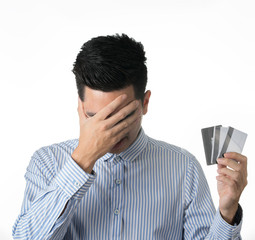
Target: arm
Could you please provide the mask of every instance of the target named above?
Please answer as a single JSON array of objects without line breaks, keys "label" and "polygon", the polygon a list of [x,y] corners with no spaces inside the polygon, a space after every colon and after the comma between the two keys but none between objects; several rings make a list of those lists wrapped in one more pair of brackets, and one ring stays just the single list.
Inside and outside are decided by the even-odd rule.
[{"label": "arm", "polygon": [[[27,169],[25,176],[26,182],[26,187],[21,212],[13,227],[13,239],[62,239],[69,225],[75,209],[78,204],[95,179],[94,175],[87,174],[68,156],[66,156],[66,162],[62,169],[58,172],[52,169],[56,169],[50,149],[42,148],[34,154]],[[60,216],[66,205],[66,208],[62,216]]]},{"label": "arm", "polygon": [[[85,117],[82,107],[81,101],[79,100],[78,110],[80,121],[80,135],[78,147],[72,152],[72,157],[66,152],[54,155],[49,149],[42,149],[35,153],[28,168],[25,176],[27,184],[21,213],[18,218],[13,228],[13,237],[17,239],[62,239],[66,232],[76,208],[80,201],[95,179],[95,175],[91,173],[96,160],[106,153],[133,127],[133,123],[140,117],[139,111],[127,118],[125,117],[138,108],[137,101],[133,101],[122,108],[114,114],[112,114],[123,102],[127,98],[120,96],[106,106],[93,117],[89,119]],[[63,156],[65,159],[65,164],[63,168],[59,170],[56,162],[61,162]]]},{"label": "arm", "polygon": [[191,159],[188,168],[186,177],[185,192],[185,203],[184,226],[184,239],[219,239],[223,240],[232,239],[241,239],[240,234],[241,226],[242,222],[235,226],[233,226],[226,222],[222,217],[219,210],[215,211],[215,210],[207,182],[201,167],[199,163],[195,159]]}]

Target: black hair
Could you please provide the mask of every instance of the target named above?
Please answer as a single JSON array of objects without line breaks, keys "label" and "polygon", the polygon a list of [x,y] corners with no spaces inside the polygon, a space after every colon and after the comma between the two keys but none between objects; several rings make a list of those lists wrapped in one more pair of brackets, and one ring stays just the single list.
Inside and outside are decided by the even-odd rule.
[{"label": "black hair", "polygon": [[147,74],[146,59],[143,45],[139,42],[138,42],[124,34],[120,35],[116,34],[111,36],[101,36],[94,38],[83,44],[74,64],[73,70],[72,70],[75,75],[79,97],[84,101],[84,90],[86,86],[92,89],[108,92],[122,89],[131,85],[133,86],[136,99],[140,99],[143,101],[144,94],[147,82]]}]

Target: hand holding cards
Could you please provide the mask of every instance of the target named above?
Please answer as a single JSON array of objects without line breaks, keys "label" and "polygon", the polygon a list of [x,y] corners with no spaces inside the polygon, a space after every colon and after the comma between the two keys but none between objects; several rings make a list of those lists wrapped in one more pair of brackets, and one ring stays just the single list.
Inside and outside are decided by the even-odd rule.
[{"label": "hand holding cards", "polygon": [[216,164],[218,158],[223,156],[224,153],[229,152],[234,152],[241,153],[243,149],[247,136],[247,134],[231,127],[223,127],[220,125],[216,126],[215,126],[207,128],[204,128],[200,131],[202,131],[202,135],[205,153],[207,164],[208,165]]}]

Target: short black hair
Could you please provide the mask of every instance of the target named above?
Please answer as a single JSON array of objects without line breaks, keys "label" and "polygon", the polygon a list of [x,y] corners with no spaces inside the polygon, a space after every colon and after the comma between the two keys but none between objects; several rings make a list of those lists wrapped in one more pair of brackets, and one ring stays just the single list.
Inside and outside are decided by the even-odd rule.
[{"label": "short black hair", "polygon": [[92,39],[83,44],[74,64],[72,70],[75,75],[78,94],[82,101],[84,101],[84,90],[86,86],[92,89],[108,92],[122,89],[131,85],[133,86],[136,99],[140,99],[143,101],[144,94],[147,82],[147,72],[145,52],[142,44],[124,34],[120,35],[116,34],[117,35],[100,36]]}]

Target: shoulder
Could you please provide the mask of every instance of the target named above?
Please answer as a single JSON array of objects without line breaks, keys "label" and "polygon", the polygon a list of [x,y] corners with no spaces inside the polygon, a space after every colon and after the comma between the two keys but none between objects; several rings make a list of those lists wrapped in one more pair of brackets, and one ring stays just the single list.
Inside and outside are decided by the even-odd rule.
[{"label": "shoulder", "polygon": [[147,147],[147,151],[153,153],[153,154],[158,156],[157,158],[162,160],[163,161],[171,161],[180,164],[182,164],[183,167],[186,166],[185,169],[189,168],[193,166],[200,168],[200,164],[194,155],[187,150],[181,147],[168,143],[164,141],[153,139],[155,138],[148,137]]},{"label": "shoulder", "polygon": [[44,146],[39,149],[35,151],[30,162],[30,166],[35,164],[38,168],[43,169],[55,169],[59,167],[62,168],[63,165],[66,161],[67,157],[71,155],[74,149],[77,147],[78,143],[78,139],[70,139],[72,140],[67,140],[59,143],[55,143],[47,146]]},{"label": "shoulder", "polygon": [[159,140],[153,139],[155,138],[148,137],[148,147],[149,149],[153,149],[157,151],[166,153],[174,155],[179,155],[177,156],[191,159],[195,159],[195,156],[185,149],[175,145]]},{"label": "shoulder", "polygon": [[35,151],[34,155],[41,157],[47,157],[56,155],[61,153],[70,154],[71,154],[73,150],[77,147],[78,143],[78,139],[70,139],[72,140],[67,140],[59,143],[55,143],[47,146],[44,146],[39,149]]},{"label": "shoulder", "polygon": [[157,160],[159,160],[164,163],[164,166],[170,166],[170,170],[172,170],[176,172],[180,172],[185,175],[189,180],[194,179],[192,180],[199,179],[203,179],[204,183],[206,180],[201,166],[199,162],[194,155],[185,149],[171,144],[148,137],[148,147],[149,151],[153,152],[154,157],[156,155]]}]

